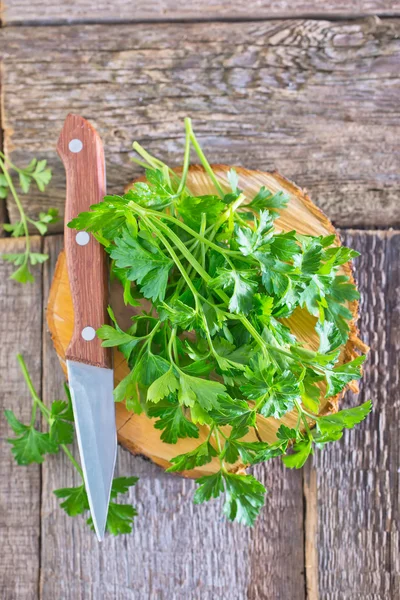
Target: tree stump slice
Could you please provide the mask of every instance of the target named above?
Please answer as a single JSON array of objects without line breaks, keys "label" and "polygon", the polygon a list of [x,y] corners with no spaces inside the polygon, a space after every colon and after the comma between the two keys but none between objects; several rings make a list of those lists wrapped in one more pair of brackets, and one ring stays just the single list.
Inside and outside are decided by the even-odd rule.
[{"label": "tree stump slice", "polygon": [[[291,197],[287,208],[281,211],[279,217],[275,222],[277,228],[285,231],[296,230],[299,234],[320,235],[327,235],[335,233],[338,245],[341,239],[330,221],[302,190],[276,172],[271,173],[244,169],[237,167],[240,188],[248,198],[253,198],[263,185],[274,193],[282,189]],[[133,453],[143,455],[162,467],[167,468],[172,457],[191,450],[205,439],[208,431],[206,427],[200,427],[200,435],[198,439],[181,439],[174,445],[164,443],[160,439],[161,432],[153,427],[156,420],[148,418],[145,414],[136,415],[128,411],[123,403],[116,403],[116,419],[119,443]],[[47,320],[55,349],[65,374],[66,374],[65,351],[71,339],[74,319],[65,255],[62,251],[58,259],[48,301],[47,312]],[[292,316],[284,321],[295,335],[311,349],[318,349],[319,339],[314,329],[315,319],[304,310],[296,309]],[[281,423],[294,427],[298,418],[294,411],[279,420],[258,416],[258,430],[262,441],[273,442],[276,438],[276,432]],[[340,362],[349,361],[357,355],[357,350],[364,352],[368,349],[358,337],[356,322],[358,318],[358,302],[352,302],[350,306],[353,316],[350,337],[340,356]],[[216,193],[202,167],[193,165],[189,171],[187,185],[196,196]],[[135,310],[124,305],[120,285],[113,282],[111,286],[110,301],[118,321],[124,327],[128,327]],[[116,385],[128,374],[129,368],[121,352],[114,350],[114,380]],[[196,477],[216,471],[220,465],[214,458],[211,463],[183,473],[184,476]],[[320,415],[337,409],[339,396],[328,399],[321,397]],[[230,167],[225,165],[213,165],[213,169],[221,183],[228,191],[227,173]],[[341,270],[353,280],[351,265],[347,263]],[[244,465],[237,463],[231,467],[236,471],[243,469]],[[251,432],[247,438],[254,442],[257,438]],[[357,385],[355,381],[349,386],[357,392]]]}]

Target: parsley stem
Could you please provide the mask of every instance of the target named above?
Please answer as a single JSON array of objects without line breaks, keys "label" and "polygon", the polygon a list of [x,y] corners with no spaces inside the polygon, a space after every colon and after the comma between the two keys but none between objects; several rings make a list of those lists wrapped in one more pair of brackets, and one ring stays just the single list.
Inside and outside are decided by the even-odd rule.
[{"label": "parsley stem", "polygon": [[18,173],[24,172],[23,171],[23,170],[19,168],[14,164],[13,164],[7,156],[1,151],[0,152],[0,156],[4,161],[6,163],[15,171]]},{"label": "parsley stem", "polygon": [[240,194],[239,196],[228,208],[220,217],[212,227],[210,237],[210,241],[212,241],[222,224],[231,217],[239,206],[243,203],[246,198],[244,194]]},{"label": "parsley stem", "polygon": [[[184,244],[176,234],[166,225],[160,221],[157,223],[157,227],[161,228],[170,239],[175,243],[176,247],[180,250],[182,254],[188,261],[196,270],[206,283],[209,283],[212,279],[189,250],[188,250]],[[179,259],[173,250],[171,246],[170,247],[174,253],[174,257],[179,261]],[[156,230],[155,232],[160,238],[160,232]]]},{"label": "parsley stem", "polygon": [[201,148],[193,131],[192,126],[191,120],[188,116],[185,120],[185,124],[186,134],[189,135],[190,139],[195,150],[206,172],[209,176],[213,183],[219,195],[223,198],[225,194],[213,171],[204,154]]},{"label": "parsley stem", "polygon": [[176,336],[177,328],[176,326],[171,329],[171,333],[168,345],[168,353],[170,360],[172,364],[175,364],[176,362],[173,357],[172,350],[173,350],[173,348],[175,353],[175,348],[174,343],[176,340]]},{"label": "parsley stem", "polygon": [[241,252],[232,250],[219,246],[206,238],[178,219],[168,214],[153,210],[148,208],[143,208],[131,200],[127,205],[141,216],[156,217],[164,227],[168,227],[161,221],[164,220],[170,221],[184,230],[200,242],[205,244],[222,254],[229,254],[238,257],[242,260],[246,259]]},{"label": "parsley stem", "polygon": [[[206,251],[204,243],[200,243],[201,261],[201,262],[203,269],[205,269],[206,263]],[[201,216],[200,235],[204,237],[204,234],[206,227],[207,218],[206,213],[202,213]]]},{"label": "parsley stem", "polygon": [[[194,297],[196,308],[202,319],[207,340],[210,346],[210,350],[214,356],[218,356],[214,348],[206,317],[199,301],[202,297],[193,285],[187,272],[172,247],[162,233],[159,230],[155,232],[169,253],[187,284]],[[186,249],[179,238],[171,231],[169,227],[161,223],[156,226],[162,226],[162,229],[167,230],[167,234],[181,250],[180,246],[183,246],[185,251],[191,258],[187,258],[190,263],[199,273],[207,283],[212,279],[204,270],[195,258]],[[142,216],[145,223],[154,231],[151,220],[144,216]]]},{"label": "parsley stem", "polygon": [[0,167],[3,172],[12,195],[19,212],[25,235],[25,242],[26,246],[25,251],[24,265],[27,265],[30,249],[30,240],[28,228],[26,215],[14,186],[12,179],[2,159],[0,157]]},{"label": "parsley stem", "polygon": [[321,417],[318,416],[318,415],[310,413],[304,409],[302,407],[302,412],[314,421],[318,421]]},{"label": "parsley stem", "polygon": [[31,421],[31,426],[33,426],[35,421],[37,408],[38,405],[41,405],[42,412],[50,414],[47,408],[41,401],[34,387],[29,373],[25,362],[21,354],[17,354],[17,359],[21,369],[24,378],[32,398],[34,403],[33,405]]},{"label": "parsley stem", "polygon": [[222,452],[221,444],[220,442],[219,435],[220,431],[218,426],[215,426],[214,435],[214,437],[216,441],[218,452],[218,457],[220,464],[222,470],[225,470],[224,463],[224,462],[221,456]]},{"label": "parsley stem", "polygon": [[[17,358],[24,378],[27,385],[33,401],[33,405],[31,422],[31,426],[33,426],[35,421],[37,407],[39,406],[41,412],[47,423],[49,423],[51,413],[39,397],[34,387],[25,362],[21,354],[17,354]],[[68,448],[65,444],[60,444],[60,446],[83,479],[83,472],[80,466],[77,462]]]},{"label": "parsley stem", "polygon": [[65,444],[60,444],[61,447],[64,452],[78,472],[84,481],[83,471],[78,463],[75,459],[72,454],[68,448]]},{"label": "parsley stem", "polygon": [[162,161],[154,157],[143,148],[139,143],[135,141],[132,145],[133,149],[141,156],[143,157],[148,164],[148,165],[154,169],[161,169],[165,166],[167,166]]},{"label": "parsley stem", "polygon": [[196,302],[198,302],[198,294],[189,277],[188,276],[186,271],[174,250],[162,233],[158,230],[155,230],[152,221],[146,217],[142,216],[143,220],[152,231],[157,234],[158,237],[161,241],[171,256],[175,264],[181,273],[194,297]]},{"label": "parsley stem", "polygon": [[300,430],[299,429],[301,418],[301,412],[298,411],[298,416],[296,424],[296,431]]},{"label": "parsley stem", "polygon": [[310,437],[311,437],[311,433],[306,417],[302,408],[298,400],[294,400],[294,403],[302,419],[306,430],[309,436]]},{"label": "parsley stem", "polygon": [[185,187],[185,184],[189,167],[190,159],[190,133],[186,127],[185,145],[184,156],[183,166],[180,183],[177,192],[178,195],[181,194]]},{"label": "parsley stem", "polygon": [[[134,142],[132,146],[135,151],[143,158],[148,162],[143,164],[144,168],[148,168],[149,166],[153,169],[162,171],[165,173],[164,169],[168,169],[168,174],[172,176],[177,183],[180,183],[180,179],[178,175],[167,165],[160,160],[154,157],[143,148],[138,142]],[[134,158],[132,159],[135,163],[138,160]]]},{"label": "parsley stem", "polygon": [[206,442],[209,442],[212,434],[214,430],[215,426],[216,425],[211,425],[213,426],[209,426],[209,432],[207,437]]},{"label": "parsley stem", "polygon": [[132,162],[133,162],[139,166],[140,166],[145,169],[147,169],[149,167],[148,163],[145,162],[138,159],[134,157],[131,158]]},{"label": "parsley stem", "polygon": [[259,345],[264,355],[267,354],[266,351],[267,345],[265,341],[246,317],[242,315],[239,315],[223,311],[228,318],[238,320],[242,322],[242,323]]},{"label": "parsley stem", "polygon": [[[205,282],[208,285],[212,279],[210,275],[205,271],[195,257],[189,251],[177,235],[166,225],[160,221],[157,224],[158,227],[165,231],[168,236],[175,244],[182,254],[196,270]],[[181,268],[178,267],[184,277],[189,287],[192,285],[186,271],[184,276],[182,271],[183,267],[173,248],[168,244],[170,250],[168,250],[176,265],[180,264]],[[229,303],[229,297],[221,290],[216,290],[216,292],[225,303]],[[165,244],[165,238],[161,234],[159,230],[155,230],[150,226],[153,232],[157,234],[160,239],[164,239],[164,246]],[[141,218],[148,224],[152,222],[142,213]],[[196,302],[200,295],[196,291],[195,293],[191,290],[194,294]]]}]

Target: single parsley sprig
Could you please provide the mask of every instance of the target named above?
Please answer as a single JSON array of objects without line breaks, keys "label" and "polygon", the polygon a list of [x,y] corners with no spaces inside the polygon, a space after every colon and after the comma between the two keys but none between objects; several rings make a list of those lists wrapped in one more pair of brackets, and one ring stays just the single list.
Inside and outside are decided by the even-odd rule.
[{"label": "single parsley sprig", "polygon": [[47,161],[34,159],[30,163],[25,169],[20,169],[7,159],[4,153],[0,152],[0,198],[5,200],[10,192],[18,209],[20,216],[20,220],[11,224],[3,224],[3,228],[14,237],[25,236],[25,249],[24,253],[3,254],[0,258],[14,264],[17,268],[12,274],[11,278],[21,283],[33,282],[34,278],[29,267],[42,263],[48,259],[48,255],[31,251],[29,228],[29,224],[34,225],[42,236],[46,233],[49,225],[58,221],[58,209],[51,208],[46,212],[40,212],[38,220],[31,219],[26,214],[9,171],[14,171],[18,176],[19,184],[23,193],[27,194],[33,181],[40,191],[44,191],[51,179],[51,170],[46,167]]},{"label": "single parsley sprig", "polygon": [[[19,465],[26,465],[43,462],[47,454],[55,454],[62,450],[68,458],[80,476],[82,481],[81,485],[74,487],[55,490],[53,494],[64,500],[60,505],[69,516],[74,516],[90,511],[84,483],[82,470],[68,447],[74,440],[73,414],[70,393],[67,385],[64,386],[67,400],[55,400],[49,409],[40,399],[33,385],[24,360],[21,355],[16,355],[32,398],[31,418],[29,424],[25,424],[18,420],[11,410],[5,410],[5,416],[16,437],[6,439],[11,444],[13,456]],[[133,520],[137,513],[135,508],[128,504],[120,504],[114,501],[118,494],[126,494],[130,487],[136,484],[138,477],[120,477],[113,480],[106,528],[109,533],[116,535],[128,533],[132,531]],[[49,427],[49,432],[43,432],[35,428],[38,409]],[[88,517],[87,524],[93,529],[92,518]]]},{"label": "single parsley sprig", "polygon": [[[152,417],[163,441],[174,445],[179,438],[198,438],[201,426],[207,432],[206,439],[190,452],[173,457],[169,471],[188,471],[212,463],[216,473],[199,478],[194,500],[197,504],[224,494],[224,512],[228,518],[252,526],[263,503],[265,489],[251,474],[232,472],[236,464],[252,465],[280,456],[287,467],[300,468],[315,448],[340,438],[344,430],[360,422],[371,410],[371,403],[320,418],[320,400],[341,393],[350,382],[360,378],[364,355],[340,365],[339,356],[349,337],[351,316],[348,304],[359,297],[356,288],[340,267],[359,253],[337,245],[335,236],[312,236],[279,230],[275,220],[290,198],[283,192],[273,193],[263,187],[250,199],[239,187],[239,180],[234,168],[227,173],[230,189],[215,176],[193,131],[190,119],[185,120],[186,135],[183,168],[180,177],[160,160],[153,157],[136,142],[133,147],[141,157],[137,162],[146,168],[146,182],[138,182],[124,196],[109,196],[68,224],[72,228],[90,230],[105,247],[112,260],[113,273],[123,284],[125,303],[138,307],[145,298],[153,307],[133,318],[132,327],[123,332],[111,310],[112,326],[104,325],[97,332],[106,347],[118,346],[132,370],[115,389],[115,401],[125,401],[128,409]],[[292,333],[286,321],[296,310],[311,314],[320,342],[318,351],[311,350]],[[193,147],[216,193],[196,196],[186,181]],[[261,419],[279,420],[290,414],[294,416],[294,428],[280,423],[274,443],[263,442],[260,432]]]}]

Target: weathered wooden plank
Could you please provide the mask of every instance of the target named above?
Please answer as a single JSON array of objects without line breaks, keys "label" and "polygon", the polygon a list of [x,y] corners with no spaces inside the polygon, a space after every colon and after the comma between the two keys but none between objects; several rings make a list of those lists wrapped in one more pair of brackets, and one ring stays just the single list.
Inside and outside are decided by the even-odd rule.
[{"label": "weathered wooden plank", "polygon": [[117,0],[110,4],[104,1],[96,2],[92,0],[74,0],[60,4],[54,1],[44,4],[36,0],[8,0],[5,4],[3,14],[4,25],[27,24],[45,24],[118,22],[187,20],[248,19],[291,18],[301,16],[352,16],[377,14],[382,15],[400,14],[400,3],[387,0],[359,0],[352,2],[341,0],[279,0],[275,2],[271,0],[255,0],[250,3],[243,0],[207,0],[201,4],[179,0],[138,0],[133,3]]},{"label": "weathered wooden plank", "polygon": [[248,600],[271,600],[293,598],[297,600],[305,600],[304,546],[302,478],[302,474],[299,470],[294,472],[285,469],[280,460],[258,466],[255,470],[255,475],[265,486],[269,490],[264,508],[251,535],[250,559],[250,579],[247,596]]},{"label": "weathered wooden plank", "polygon": [[[1,542],[0,579],[0,596],[6,600],[31,600],[37,599],[39,575],[40,521],[40,489],[41,483],[40,468],[37,464],[26,467],[17,466],[11,454],[10,447],[5,438],[13,436],[3,416],[4,409],[12,409],[22,421],[29,422],[30,416],[31,399],[22,377],[16,358],[18,352],[23,354],[35,385],[40,392],[41,380],[42,283],[41,268],[35,270],[36,279],[34,284],[23,286],[8,279],[13,267],[5,262],[0,261],[0,414],[0,538]],[[0,239],[0,254],[18,252],[23,249],[23,239]],[[42,240],[38,238],[32,238],[32,249],[40,252]]]},{"label": "weathered wooden plank", "polygon": [[366,421],[354,429],[345,433],[342,441],[315,454],[314,466],[317,483],[316,488],[318,519],[318,531],[315,542],[319,555],[319,585],[321,597],[325,600],[369,600],[399,598],[399,551],[398,528],[399,504],[399,452],[398,429],[400,405],[398,358],[400,335],[400,270],[398,260],[400,249],[400,232],[350,232],[344,234],[344,242],[363,254],[356,262],[356,274],[362,295],[360,328],[363,340],[371,346],[359,397],[347,396],[343,406],[354,405],[369,398],[373,399],[374,411]]},{"label": "weathered wooden plank", "polygon": [[[389,226],[400,222],[400,180],[397,157],[399,153],[400,127],[398,118],[400,21],[392,20],[367,19],[353,22],[301,21],[280,21],[236,23],[192,23],[16,28],[3,29],[5,132],[5,147],[16,161],[24,163],[34,155],[46,156],[54,169],[54,180],[46,195],[31,194],[24,204],[31,215],[44,206],[57,205],[62,211],[64,202],[64,177],[62,167],[55,153],[55,144],[66,114],[71,111],[84,115],[95,124],[105,141],[109,190],[120,192],[128,181],[139,172],[130,161],[130,144],[134,138],[174,165],[181,163],[183,151],[182,122],[185,115],[192,115],[200,140],[212,161],[270,170],[274,167],[310,191],[313,199],[338,226]],[[15,208],[10,203],[11,219],[17,218]]]},{"label": "weathered wooden plank", "polygon": [[[258,474],[272,490],[265,509],[254,531],[228,523],[223,519],[218,503],[194,507],[191,497],[196,484],[192,481],[168,474],[144,459],[133,456],[120,448],[116,472],[121,475],[137,475],[141,478],[131,496],[139,512],[134,532],[130,536],[113,539],[108,537],[100,546],[91,532],[86,529],[82,519],[71,519],[62,513],[50,490],[75,483],[73,468],[61,457],[51,457],[43,464],[42,536],[47,542],[41,546],[41,597],[45,600],[56,598],[85,600],[89,598],[144,600],[150,598],[178,599],[200,597],[205,600],[230,598],[234,600],[287,597],[289,593],[300,600],[305,595],[298,595],[298,588],[304,590],[303,566],[302,497],[301,474],[286,473],[284,477],[278,464],[258,469]],[[61,395],[63,376],[50,340],[44,336],[44,398],[47,403]],[[57,254],[62,244],[61,236],[53,236],[45,239],[45,247],[51,258],[44,268],[44,295],[48,291]],[[292,559],[293,567],[288,566]]]}]

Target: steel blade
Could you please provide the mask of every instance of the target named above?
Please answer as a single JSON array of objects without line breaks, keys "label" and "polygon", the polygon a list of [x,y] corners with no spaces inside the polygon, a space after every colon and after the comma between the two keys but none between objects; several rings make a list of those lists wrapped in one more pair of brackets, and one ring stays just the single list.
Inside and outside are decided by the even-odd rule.
[{"label": "steel blade", "polygon": [[68,377],[71,393],[79,450],[92,519],[97,536],[100,542],[104,536],[116,457],[117,443],[115,417],[115,408],[113,398],[113,370],[67,360]]}]

